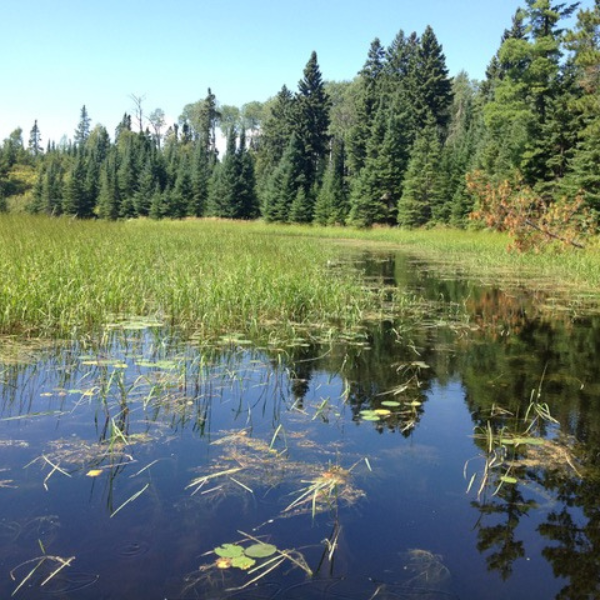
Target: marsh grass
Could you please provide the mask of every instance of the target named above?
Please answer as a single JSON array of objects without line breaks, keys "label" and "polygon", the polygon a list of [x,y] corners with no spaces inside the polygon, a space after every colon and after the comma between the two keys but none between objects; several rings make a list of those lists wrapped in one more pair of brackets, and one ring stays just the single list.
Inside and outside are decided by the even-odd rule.
[{"label": "marsh grass", "polygon": [[42,218],[20,215],[0,215],[0,332],[34,335],[76,335],[95,331],[102,325],[136,317],[152,317],[156,324],[177,325],[202,337],[219,336],[236,330],[243,335],[255,335],[269,329],[285,330],[291,335],[295,327],[313,323],[329,328],[343,328],[356,325],[377,301],[377,292],[363,287],[356,272],[342,268],[332,259],[339,251],[325,241],[288,235],[264,226],[212,221],[153,222],[141,220],[115,223]]},{"label": "marsh grass", "polygon": [[341,243],[354,245],[358,243],[363,247],[397,249],[437,265],[441,271],[461,272],[473,279],[494,283],[517,282],[533,289],[549,289],[570,295],[572,304],[585,304],[591,298],[597,302],[600,285],[600,238],[593,238],[589,240],[585,249],[559,253],[510,252],[506,249],[510,243],[509,235],[483,230],[460,230],[442,227],[429,229],[407,230],[384,227],[363,230],[335,227],[272,226],[274,232],[284,231],[289,236],[307,236],[336,240]]}]

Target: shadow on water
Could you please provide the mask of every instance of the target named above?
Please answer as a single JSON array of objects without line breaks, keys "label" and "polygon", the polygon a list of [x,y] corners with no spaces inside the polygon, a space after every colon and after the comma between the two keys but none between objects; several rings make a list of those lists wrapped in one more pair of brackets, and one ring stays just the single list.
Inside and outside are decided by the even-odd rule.
[{"label": "shadow on water", "polygon": [[517,285],[481,285],[455,275],[442,276],[404,255],[363,253],[351,259],[368,284],[407,291],[422,297],[419,322],[405,322],[389,315],[330,341],[309,334],[290,341],[247,340],[234,332],[210,344],[180,337],[154,321],[113,324],[99,339],[47,344],[5,339],[0,347],[0,448],[0,589],[2,597],[47,598],[403,598],[588,598],[600,595],[600,468],[600,382],[597,359],[600,348],[600,319],[593,311],[576,313],[545,292],[532,293]]}]

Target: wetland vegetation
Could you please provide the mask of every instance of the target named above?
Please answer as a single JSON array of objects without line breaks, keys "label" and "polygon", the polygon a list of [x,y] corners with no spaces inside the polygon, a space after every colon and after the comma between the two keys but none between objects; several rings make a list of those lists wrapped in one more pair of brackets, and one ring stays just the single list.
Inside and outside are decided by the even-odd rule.
[{"label": "wetland vegetation", "polygon": [[132,221],[108,223],[6,215],[0,217],[3,277],[0,300],[3,334],[0,345],[1,540],[0,588],[6,597],[111,598],[206,598],[589,598],[598,593],[597,485],[600,424],[597,360],[600,325],[595,297],[587,285],[566,273],[595,260],[593,247],[574,255],[532,257],[537,272],[507,269],[504,237],[440,232],[357,231],[214,221]]}]

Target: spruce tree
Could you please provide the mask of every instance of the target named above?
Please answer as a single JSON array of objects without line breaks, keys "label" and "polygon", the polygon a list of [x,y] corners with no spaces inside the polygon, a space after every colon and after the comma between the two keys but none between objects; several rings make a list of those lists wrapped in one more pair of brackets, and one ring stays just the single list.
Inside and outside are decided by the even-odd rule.
[{"label": "spruce tree", "polygon": [[[326,93],[317,59],[317,54],[313,51],[304,71],[304,77],[299,81],[294,110],[294,130],[303,148],[303,166],[305,182],[305,201],[310,205],[313,189],[319,185],[323,170],[324,160],[327,155],[329,138],[328,130],[330,101]],[[307,205],[305,213],[312,212],[312,207]]]},{"label": "spruce tree", "polygon": [[74,135],[74,140],[75,146],[82,150],[83,150],[86,142],[90,134],[90,128],[91,120],[89,116],[85,105],[83,105],[81,109],[80,115],[80,119]]},{"label": "spruce tree", "polygon": [[41,144],[42,139],[37,120],[35,120],[32,128],[30,132],[29,143],[29,150],[32,155],[37,158],[43,151]]},{"label": "spruce tree", "polygon": [[359,173],[365,163],[367,152],[367,145],[373,120],[381,100],[385,51],[379,39],[375,38],[370,46],[367,59],[358,76],[358,94],[356,102],[356,111],[357,115],[356,122],[349,133],[348,154],[348,166],[351,173]]},{"label": "spruce tree", "polygon": [[284,85],[275,97],[267,106],[267,115],[264,121],[260,136],[256,159],[255,171],[257,182],[257,191],[261,204],[265,204],[267,192],[272,178],[273,172],[281,160],[292,134],[294,105],[295,101],[293,95],[288,88]]},{"label": "spruce tree", "polygon": [[117,179],[116,154],[113,152],[102,165],[100,176],[100,186],[98,196],[97,211],[99,218],[110,220],[115,220],[119,218],[120,212],[120,200]]},{"label": "spruce tree", "polygon": [[62,211],[64,214],[81,218],[87,218],[93,216],[93,207],[86,192],[85,180],[86,174],[86,167],[85,160],[82,154],[79,153],[71,170],[65,186],[64,196],[62,206]]},{"label": "spruce tree", "polygon": [[306,189],[304,166],[304,149],[298,137],[292,134],[285,152],[278,166],[273,172],[262,208],[263,217],[268,221],[286,222],[289,220],[291,205],[297,199],[300,188]]},{"label": "spruce tree", "polygon": [[425,127],[431,114],[441,133],[445,132],[449,119],[449,111],[452,100],[452,83],[448,75],[445,58],[442,47],[439,43],[431,27],[427,26],[421,37],[417,60],[417,74],[418,78],[417,93],[417,124],[419,128]]},{"label": "spruce tree", "polygon": [[188,206],[188,216],[200,217],[204,216],[206,211],[209,192],[209,184],[211,173],[208,156],[204,147],[202,144],[197,143],[194,149],[192,171],[192,197],[191,202]]},{"label": "spruce tree", "polygon": [[185,217],[188,213],[188,208],[193,200],[193,190],[191,169],[189,155],[186,153],[180,163],[176,179],[170,195],[169,212],[169,217],[179,219]]},{"label": "spruce tree", "polygon": [[237,154],[240,184],[238,190],[237,210],[236,218],[245,219],[253,219],[258,217],[259,211],[258,200],[256,190],[256,183],[253,157],[248,150],[246,146],[246,137],[245,132],[242,128]]},{"label": "spruce tree", "polygon": [[349,209],[349,195],[345,175],[345,150],[343,140],[333,140],[332,147],[332,156],[324,176],[323,183],[316,200],[314,215],[314,220],[321,225],[333,224],[344,225],[348,217]]},{"label": "spruce tree", "polygon": [[430,222],[437,209],[443,201],[443,183],[439,167],[441,155],[441,147],[438,136],[437,123],[432,115],[423,130],[418,134],[413,147],[404,182],[403,192],[398,205],[398,225],[405,227],[415,227],[424,225]]},{"label": "spruce tree", "polygon": [[239,157],[236,151],[237,139],[235,128],[231,126],[228,133],[227,140],[227,148],[219,169],[218,179],[214,183],[214,189],[211,202],[211,215],[223,218],[238,218],[240,211],[239,207],[241,182],[240,177],[240,164]]}]

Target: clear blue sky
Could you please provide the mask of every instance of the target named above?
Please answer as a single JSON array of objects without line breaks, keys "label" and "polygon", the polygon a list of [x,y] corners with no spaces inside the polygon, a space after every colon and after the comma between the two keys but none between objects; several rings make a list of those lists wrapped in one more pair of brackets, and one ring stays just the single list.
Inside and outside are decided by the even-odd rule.
[{"label": "clear blue sky", "polygon": [[386,47],[400,29],[421,33],[429,23],[443,46],[451,76],[463,69],[474,79],[480,79],[516,9],[525,3],[518,0],[211,0],[2,0],[0,13],[2,58],[0,65],[0,140],[17,127],[22,127],[26,145],[33,122],[37,118],[44,146],[49,139],[58,141],[63,134],[72,137],[82,107],[85,103],[93,124],[102,123],[112,135],[124,112],[133,112],[132,94],[146,97],[143,104],[146,114],[160,106],[171,119],[177,119],[184,105],[204,98],[210,85],[220,104],[242,105],[253,100],[263,101],[277,93],[283,84],[295,90],[311,51],[316,50],[323,77],[327,80],[350,80],[364,64],[371,40],[378,36]]}]

